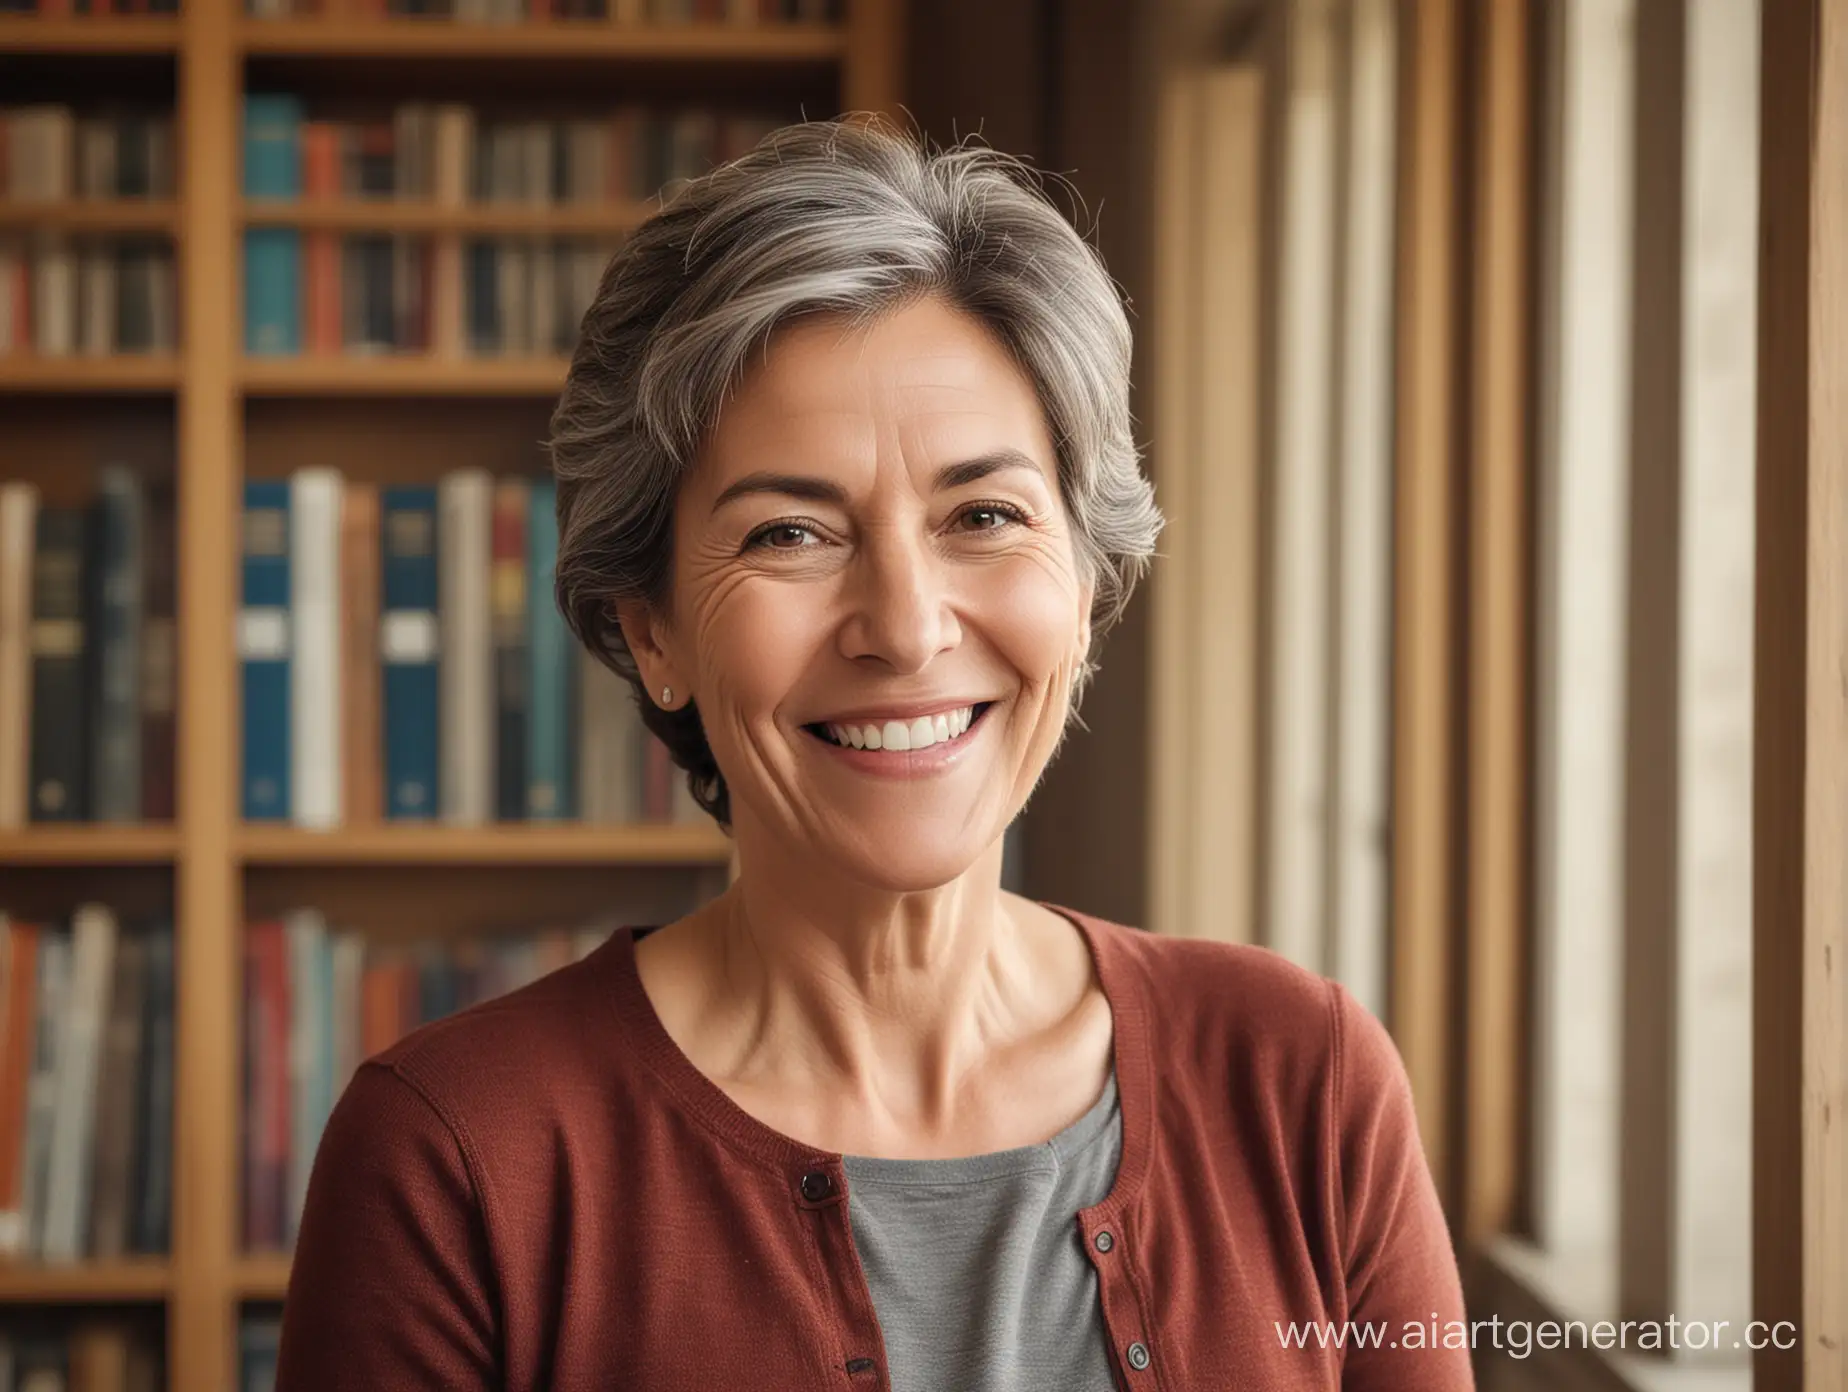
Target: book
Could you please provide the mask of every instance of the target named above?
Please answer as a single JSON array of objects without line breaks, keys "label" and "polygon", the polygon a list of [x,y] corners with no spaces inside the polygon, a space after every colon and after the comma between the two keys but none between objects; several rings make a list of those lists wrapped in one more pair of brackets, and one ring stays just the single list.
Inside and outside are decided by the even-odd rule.
[{"label": "book", "polygon": [[309,468],[297,471],[290,478],[291,657],[290,676],[290,804],[293,823],[314,830],[339,825],[343,811],[340,746],[341,678],[340,667],[341,475],[332,468]]},{"label": "book", "polygon": [[382,579],[381,661],[383,668],[383,718],[387,817],[395,819],[432,819],[440,809],[439,718],[439,662],[437,522],[435,488],[399,485],[384,490],[381,509]]},{"label": "book", "polygon": [[69,994],[58,1024],[63,1033],[58,1043],[48,1160],[49,1177],[45,1195],[45,1217],[39,1253],[47,1261],[74,1261],[86,1254],[97,1094],[103,1023],[109,1009],[108,992],[114,969],[118,923],[113,912],[101,904],[85,904],[74,915],[71,932],[72,949]]},{"label": "book", "polygon": [[495,691],[496,759],[496,814],[504,821],[524,820],[527,803],[528,644],[527,639],[527,536],[530,485],[525,479],[503,479],[496,484],[493,497],[491,614]]},{"label": "book", "polygon": [[143,486],[134,471],[123,465],[105,465],[100,474],[95,520],[97,545],[92,606],[95,710],[91,726],[91,816],[98,821],[136,821],[142,816],[142,780],[141,643],[145,531]]},{"label": "book", "polygon": [[78,821],[87,816],[89,686],[85,671],[86,637],[84,568],[87,549],[86,517],[82,509],[42,506],[37,515],[33,567],[31,733],[30,767],[32,820],[40,821]]},{"label": "book", "polygon": [[241,666],[242,706],[242,816],[247,820],[286,820],[291,808],[291,641],[290,490],[287,482],[246,481],[242,528],[242,594],[238,622],[238,648]]},{"label": "book", "polygon": [[170,483],[156,483],[148,490],[143,552],[144,564],[140,687],[142,816],[149,821],[173,820],[176,806],[175,759],[177,678],[175,493]]},{"label": "book", "polygon": [[528,520],[528,664],[527,817],[536,820],[568,820],[575,812],[571,772],[572,693],[575,686],[569,635],[557,606],[553,585],[558,543],[555,484],[543,479],[531,485]]},{"label": "book", "polygon": [[454,471],[443,478],[437,491],[440,513],[439,567],[441,799],[443,821],[452,825],[481,825],[492,819],[495,809],[494,652],[490,634],[489,593],[491,579],[493,482],[484,470]]},{"label": "book", "polygon": [[38,492],[30,482],[0,483],[0,828],[19,827],[27,821],[32,721],[32,640],[33,568]]},{"label": "book", "polygon": [[345,820],[350,824],[375,823],[383,816],[380,633],[381,582],[380,497],[376,485],[348,480],[342,494],[341,549],[341,620],[342,649],[340,731]]}]

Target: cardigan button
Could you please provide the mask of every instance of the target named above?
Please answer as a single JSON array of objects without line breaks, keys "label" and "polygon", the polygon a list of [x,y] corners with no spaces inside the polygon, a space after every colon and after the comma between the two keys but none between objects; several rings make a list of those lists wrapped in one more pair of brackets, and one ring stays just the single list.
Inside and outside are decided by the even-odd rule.
[{"label": "cardigan button", "polygon": [[1150,1360],[1150,1354],[1145,1344],[1139,1341],[1130,1344],[1126,1352],[1127,1360],[1132,1368],[1137,1371],[1145,1370],[1149,1366]]},{"label": "cardigan button", "polygon": [[1111,1251],[1114,1245],[1114,1239],[1112,1233],[1107,1229],[1098,1231],[1094,1239],[1094,1246],[1099,1253],[1107,1253]]},{"label": "cardigan button", "polygon": [[804,1175],[800,1182],[800,1192],[807,1201],[819,1203],[826,1200],[834,1194],[835,1188],[832,1176],[825,1171],[815,1170]]}]

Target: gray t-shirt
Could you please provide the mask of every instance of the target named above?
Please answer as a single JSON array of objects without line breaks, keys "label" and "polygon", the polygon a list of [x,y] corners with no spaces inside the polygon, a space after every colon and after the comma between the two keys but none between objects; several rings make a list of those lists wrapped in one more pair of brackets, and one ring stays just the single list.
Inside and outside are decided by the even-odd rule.
[{"label": "gray t-shirt", "polygon": [[1064,1392],[1111,1392],[1114,1386],[1094,1269],[1085,1252],[1075,1215],[1106,1197],[1114,1181],[1121,1150],[1121,1119],[1114,1073],[1087,1114],[1045,1143],[969,1157],[919,1160],[844,1156],[851,1229],[880,1323],[894,1392],[1014,1392],[1023,1388],[1056,1388]]}]

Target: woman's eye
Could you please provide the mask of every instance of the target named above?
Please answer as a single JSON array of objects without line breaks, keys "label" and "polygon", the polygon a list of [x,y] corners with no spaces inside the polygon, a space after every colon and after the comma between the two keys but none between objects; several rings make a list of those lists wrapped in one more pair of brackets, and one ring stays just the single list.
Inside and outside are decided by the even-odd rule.
[{"label": "woman's eye", "polygon": [[807,527],[790,522],[770,525],[753,535],[751,545],[767,547],[771,549],[800,549],[816,541],[814,533]]},{"label": "woman's eye", "polygon": [[1013,510],[998,506],[977,506],[965,510],[960,517],[966,530],[979,531],[998,530],[1019,521],[1019,516]]}]

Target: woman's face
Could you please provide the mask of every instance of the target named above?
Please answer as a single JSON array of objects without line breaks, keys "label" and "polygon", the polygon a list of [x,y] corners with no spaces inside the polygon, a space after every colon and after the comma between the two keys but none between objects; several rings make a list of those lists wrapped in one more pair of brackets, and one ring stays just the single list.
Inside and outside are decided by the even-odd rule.
[{"label": "woman's face", "polygon": [[1064,731],[1072,684],[1088,650],[1090,595],[1061,499],[1047,426],[1034,389],[997,340],[978,322],[936,300],[921,300],[855,332],[833,319],[802,319],[777,334],[728,404],[676,502],[672,607],[665,624],[626,608],[623,623],[653,693],[668,685],[693,697],[731,794],[734,824],[746,845],[763,837],[862,882],[898,891],[937,887],[962,873],[1000,837],[1038,779]]}]

